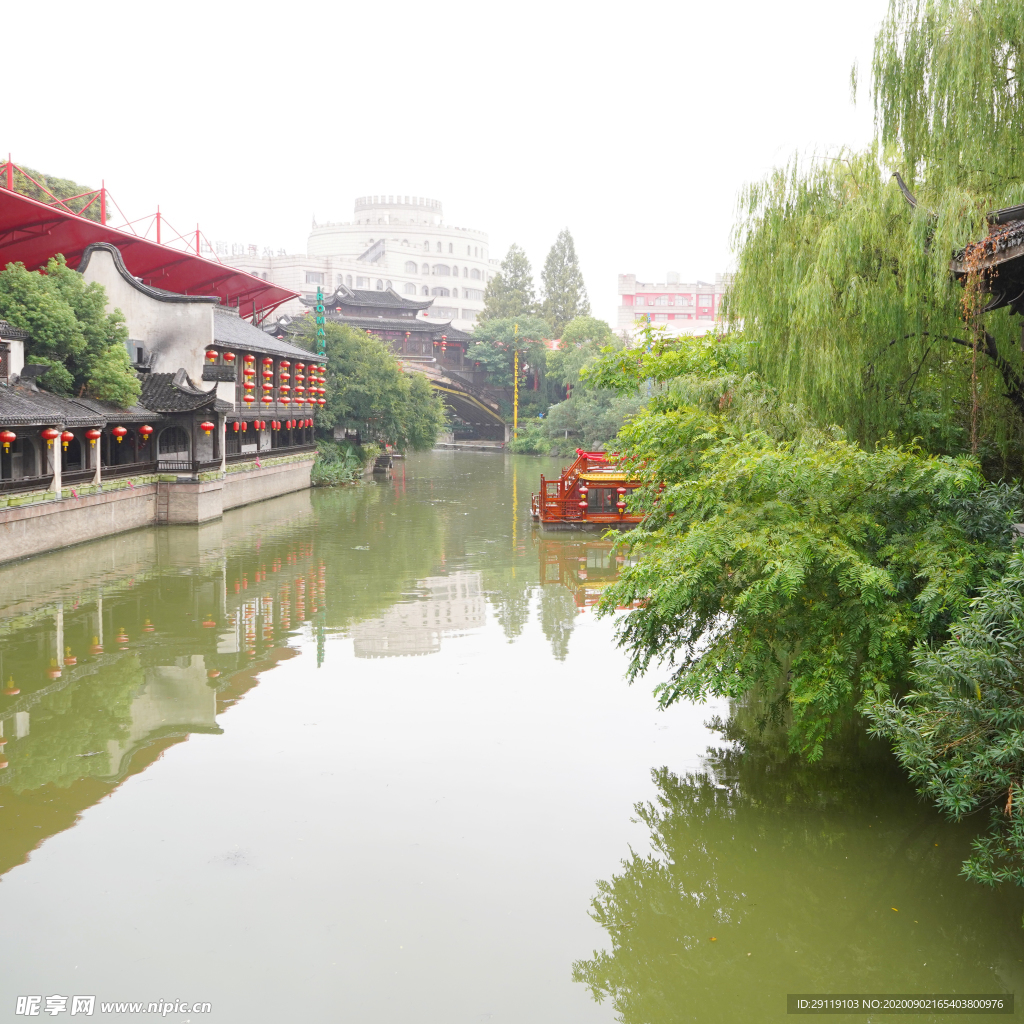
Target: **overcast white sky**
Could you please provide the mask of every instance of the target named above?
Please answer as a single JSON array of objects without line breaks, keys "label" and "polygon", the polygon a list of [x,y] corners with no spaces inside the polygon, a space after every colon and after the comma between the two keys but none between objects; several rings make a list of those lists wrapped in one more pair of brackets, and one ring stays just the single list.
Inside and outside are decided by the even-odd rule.
[{"label": "overcast white sky", "polygon": [[[867,142],[872,124],[866,83],[873,39],[888,0],[838,4],[823,0],[721,0],[717,3],[650,2],[633,5],[528,0],[500,5],[460,0],[348,4],[309,0],[300,4],[185,2],[158,5],[97,0],[85,5],[6,5],[3,16],[5,100],[0,111],[0,147],[19,163],[109,189],[130,217],[160,208],[180,230],[199,224],[207,236],[303,251],[311,220],[349,220],[356,195],[388,193],[440,198],[448,223],[489,231],[492,256],[501,257],[513,240],[526,247],[537,276],[549,246],[564,225],[573,232],[595,314],[614,318],[617,272],[662,281],[668,268],[705,281],[731,265],[730,237],[739,189],[793,154]],[[849,102],[849,68],[859,60],[863,92],[856,108]]]}]

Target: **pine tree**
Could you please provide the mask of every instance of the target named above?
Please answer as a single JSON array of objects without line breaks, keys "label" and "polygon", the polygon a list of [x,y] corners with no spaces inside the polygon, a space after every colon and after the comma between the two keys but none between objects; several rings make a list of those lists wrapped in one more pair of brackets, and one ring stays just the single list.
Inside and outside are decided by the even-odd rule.
[{"label": "pine tree", "polygon": [[567,227],[559,234],[546,259],[542,273],[544,296],[542,312],[551,323],[555,337],[560,337],[564,326],[576,317],[590,315],[590,305],[571,234]]},{"label": "pine tree", "polygon": [[531,265],[523,248],[513,243],[501,264],[501,272],[495,275],[487,285],[484,300],[484,309],[477,319],[482,321],[534,315],[538,313]]}]

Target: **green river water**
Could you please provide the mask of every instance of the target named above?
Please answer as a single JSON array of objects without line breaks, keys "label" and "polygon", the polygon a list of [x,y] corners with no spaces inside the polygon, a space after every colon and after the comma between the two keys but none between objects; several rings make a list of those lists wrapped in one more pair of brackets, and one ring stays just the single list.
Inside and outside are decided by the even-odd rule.
[{"label": "green river water", "polygon": [[628,688],[612,621],[593,617],[592,603],[616,567],[608,546],[593,535],[538,535],[528,520],[529,493],[556,462],[499,455],[437,452],[408,458],[389,479],[354,489],[303,492],[235,511],[209,526],[148,529],[0,568],[0,1021],[19,1021],[18,996],[66,996],[96,996],[94,1020],[143,1021],[162,1014],[102,1010],[103,1002],[210,1002],[211,1012],[173,1011],[160,1019],[225,1024],[551,1024],[785,1021],[787,993],[1024,993],[1024,900],[1017,891],[988,891],[957,876],[978,822],[954,828],[918,799],[882,749],[855,738],[823,767],[801,766],[774,741],[745,739],[743,714],[721,704],[655,710],[652,679]]}]

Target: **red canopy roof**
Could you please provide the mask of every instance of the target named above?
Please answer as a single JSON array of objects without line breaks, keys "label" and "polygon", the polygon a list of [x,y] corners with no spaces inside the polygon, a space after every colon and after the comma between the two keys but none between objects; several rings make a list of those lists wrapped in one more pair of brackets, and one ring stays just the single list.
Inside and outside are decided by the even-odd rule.
[{"label": "red canopy roof", "polygon": [[298,294],[232,267],[125,232],[47,205],[0,187],[0,268],[11,262],[21,262],[29,269],[39,269],[53,256],[62,252],[69,266],[76,267],[89,244],[104,242],[116,245],[130,273],[148,285],[179,294],[217,296],[223,305],[238,306],[241,316],[250,315],[254,304],[257,312],[264,315]]}]

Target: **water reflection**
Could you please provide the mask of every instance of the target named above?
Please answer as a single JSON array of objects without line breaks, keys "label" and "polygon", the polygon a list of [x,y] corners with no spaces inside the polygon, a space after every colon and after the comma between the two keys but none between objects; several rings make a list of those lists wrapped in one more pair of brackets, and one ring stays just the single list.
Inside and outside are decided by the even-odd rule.
[{"label": "water reflection", "polygon": [[900,769],[882,748],[853,737],[829,765],[810,766],[786,754],[784,740],[772,743],[743,730],[743,710],[720,730],[738,743],[708,750],[705,770],[677,775],[663,767],[653,772],[658,798],[636,806],[637,819],[650,830],[651,854],[633,853],[610,880],[599,882],[591,916],[607,931],[610,948],[574,965],[574,980],[587,985],[596,1001],[610,1000],[624,1024],[786,1019],[786,992],[1020,992],[1024,982],[1020,893],[988,891],[957,876],[972,830],[952,828],[913,796]]},{"label": "water reflection", "polygon": [[486,604],[483,596],[481,574],[476,572],[457,571],[448,576],[430,577],[417,582],[417,599],[397,603],[382,616],[358,624],[348,629],[348,636],[352,638],[356,656],[362,658],[432,654],[440,650],[442,637],[461,635],[484,627],[486,615]]}]

